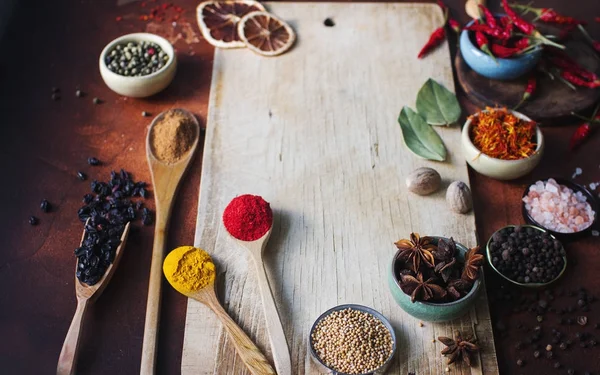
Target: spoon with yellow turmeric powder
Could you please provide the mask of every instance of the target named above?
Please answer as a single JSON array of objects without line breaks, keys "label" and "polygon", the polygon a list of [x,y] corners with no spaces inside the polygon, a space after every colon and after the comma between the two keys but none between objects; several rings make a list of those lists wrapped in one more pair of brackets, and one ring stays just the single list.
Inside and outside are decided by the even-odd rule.
[{"label": "spoon with yellow turmeric powder", "polygon": [[183,246],[175,249],[166,256],[163,265],[163,271],[169,283],[179,292],[208,306],[217,316],[230,336],[238,354],[253,375],[276,374],[274,370],[265,357],[251,340],[244,332],[232,319],[220,304],[217,298],[215,288],[216,268],[209,254],[204,250],[190,246]]}]

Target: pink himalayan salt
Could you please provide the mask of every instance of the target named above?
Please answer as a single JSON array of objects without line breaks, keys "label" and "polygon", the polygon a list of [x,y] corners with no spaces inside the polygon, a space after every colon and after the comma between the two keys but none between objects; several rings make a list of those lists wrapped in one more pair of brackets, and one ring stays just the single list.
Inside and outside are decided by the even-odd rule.
[{"label": "pink himalayan salt", "polygon": [[560,185],[553,179],[549,179],[546,183],[542,181],[538,181],[530,187],[528,194],[523,199],[526,209],[531,217],[538,223],[545,228],[556,232],[565,233],[569,233],[578,232],[584,230],[590,226],[594,220],[595,214],[585,196],[580,192],[575,192],[566,186]]}]

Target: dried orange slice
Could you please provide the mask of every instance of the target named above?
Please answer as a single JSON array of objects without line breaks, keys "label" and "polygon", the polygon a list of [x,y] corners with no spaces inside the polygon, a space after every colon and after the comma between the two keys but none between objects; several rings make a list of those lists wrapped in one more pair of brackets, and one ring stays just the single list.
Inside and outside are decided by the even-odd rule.
[{"label": "dried orange slice", "polygon": [[251,0],[234,0],[232,1],[206,1],[201,3],[197,8],[197,18],[200,29],[204,38],[213,46],[223,48],[240,48],[245,47],[245,43],[240,40],[237,27],[238,23],[243,16],[251,12],[266,10],[261,3]]},{"label": "dried orange slice", "polygon": [[238,33],[241,39],[249,49],[259,54],[266,56],[275,56],[283,53],[290,49],[294,42],[296,37],[295,33],[291,27],[282,20],[267,12],[263,11],[256,11],[247,14],[238,22]]}]

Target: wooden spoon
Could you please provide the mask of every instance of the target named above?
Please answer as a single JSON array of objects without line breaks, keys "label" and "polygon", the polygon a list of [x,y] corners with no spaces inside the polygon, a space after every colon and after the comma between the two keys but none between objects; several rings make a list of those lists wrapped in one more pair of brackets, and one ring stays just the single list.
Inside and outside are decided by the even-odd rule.
[{"label": "wooden spoon", "polygon": [[272,293],[265,269],[262,255],[271,234],[272,226],[266,234],[257,240],[253,241],[244,241],[231,236],[237,243],[249,251],[255,263],[261,296],[272,353],[275,366],[279,375],[291,375],[292,371],[291,360],[288,346],[283,328]]},{"label": "wooden spoon", "polygon": [[[79,340],[82,330],[84,315],[89,304],[91,304],[96,301],[106,287],[112,276],[120,260],[129,232],[130,224],[127,223],[121,236],[121,243],[117,248],[113,262],[106,270],[102,278],[95,284],[90,286],[81,282],[75,276],[75,286],[77,302],[77,307],[73,319],[66,336],[59,358],[57,369],[57,375],[72,375],[75,373],[79,344]],[[85,239],[85,229],[80,243]]]},{"label": "wooden spoon", "polygon": [[162,271],[162,265],[164,257],[166,234],[172,206],[180,180],[187,169],[197,148],[200,130],[200,126],[194,115],[182,109],[173,109],[172,111],[178,111],[192,121],[196,129],[193,145],[181,159],[172,164],[165,163],[156,158],[152,150],[150,135],[155,124],[163,118],[168,111],[160,113],[152,122],[149,128],[146,141],[146,152],[153,183],[156,208],[155,230],[152,255],[146,312],[140,374],[145,375],[155,374],[155,366],[161,293]]},{"label": "wooden spoon", "polygon": [[485,0],[467,0],[467,1],[465,5],[465,10],[468,15],[472,18],[474,19],[478,19],[481,17],[480,12],[478,5],[481,4],[485,6],[486,2]]},{"label": "wooden spoon", "polygon": [[[181,293],[188,297],[196,300],[208,306],[217,316],[230,336],[238,354],[251,373],[254,375],[269,375],[267,374],[277,375],[265,357],[252,341],[236,323],[232,319],[220,304],[216,295],[215,284],[213,283],[195,292],[189,293]],[[171,275],[165,273],[165,276],[171,285],[177,290],[181,292],[171,278]],[[173,256],[172,252],[166,257]]]}]

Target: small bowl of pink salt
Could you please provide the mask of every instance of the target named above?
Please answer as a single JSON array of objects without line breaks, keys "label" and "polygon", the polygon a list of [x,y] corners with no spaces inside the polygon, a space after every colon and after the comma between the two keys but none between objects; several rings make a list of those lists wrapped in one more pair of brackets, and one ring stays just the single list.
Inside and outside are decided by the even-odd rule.
[{"label": "small bowl of pink salt", "polygon": [[598,208],[594,196],[584,187],[566,179],[558,178],[549,178],[545,180],[536,181],[525,190],[522,200],[523,204],[522,208],[523,216],[527,222],[545,229],[560,239],[573,239],[582,237],[590,234],[593,226],[597,219]]}]

